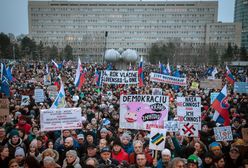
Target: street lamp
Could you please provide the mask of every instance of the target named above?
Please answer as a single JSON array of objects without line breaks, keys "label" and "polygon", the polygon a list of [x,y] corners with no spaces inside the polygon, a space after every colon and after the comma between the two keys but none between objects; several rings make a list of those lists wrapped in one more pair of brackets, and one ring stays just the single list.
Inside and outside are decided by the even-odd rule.
[{"label": "street lamp", "polygon": [[105,31],[105,37],[104,48],[104,52],[102,60],[102,63],[104,63],[105,53],[106,53],[107,43],[108,31]]}]

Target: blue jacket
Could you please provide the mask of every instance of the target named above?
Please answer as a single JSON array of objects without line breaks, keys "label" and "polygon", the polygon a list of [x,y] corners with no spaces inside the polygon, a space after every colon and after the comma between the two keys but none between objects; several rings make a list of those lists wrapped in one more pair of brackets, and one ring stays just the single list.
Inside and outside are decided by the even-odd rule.
[{"label": "blue jacket", "polygon": [[130,155],[133,151],[134,153],[134,149],[133,146],[131,142],[130,141],[127,145],[123,145],[123,148],[125,151],[126,152]]}]

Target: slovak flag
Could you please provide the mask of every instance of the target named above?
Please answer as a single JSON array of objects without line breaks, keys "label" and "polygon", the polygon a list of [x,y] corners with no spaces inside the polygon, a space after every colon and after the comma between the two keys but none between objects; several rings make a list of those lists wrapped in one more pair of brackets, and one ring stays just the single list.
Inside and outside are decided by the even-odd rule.
[{"label": "slovak flag", "polygon": [[57,69],[59,69],[59,66],[53,59],[52,62]]},{"label": "slovak flag", "polygon": [[100,74],[96,68],[95,69],[94,80],[97,87],[100,87],[101,85],[101,71]]},{"label": "slovak flag", "polygon": [[83,72],[83,68],[82,67],[80,58],[78,58],[78,64],[76,72],[76,75],[74,83],[75,85],[78,89],[79,90],[80,90],[82,86],[85,81],[85,78],[86,72]]},{"label": "slovak flag", "polygon": [[226,78],[229,83],[233,85],[234,85],[235,80],[234,77],[228,67],[226,65]]},{"label": "slovak flag", "polygon": [[138,75],[139,87],[145,86],[144,85],[144,80],[143,65],[143,58],[141,55],[141,59],[139,65],[138,71]]},{"label": "slovak flag", "polygon": [[213,100],[212,106],[220,115],[224,120],[224,126],[226,126],[230,125],[229,113],[228,108],[229,110],[229,106],[227,96],[227,86],[225,85],[214,101]]}]

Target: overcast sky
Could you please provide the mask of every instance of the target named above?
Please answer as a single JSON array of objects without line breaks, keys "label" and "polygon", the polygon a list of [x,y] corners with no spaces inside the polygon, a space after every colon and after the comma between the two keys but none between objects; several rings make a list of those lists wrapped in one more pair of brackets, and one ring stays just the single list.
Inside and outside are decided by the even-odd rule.
[{"label": "overcast sky", "polygon": [[[27,9],[28,4],[28,0],[0,0],[0,32],[9,33],[13,33],[14,35],[27,34],[28,34],[28,7]],[[218,21],[227,22],[233,22],[234,12],[234,1],[236,0],[219,0]],[[183,1],[189,1],[187,0],[180,0]],[[171,0],[166,0],[169,1],[173,1]],[[75,1],[79,1],[81,0],[77,0]]]}]

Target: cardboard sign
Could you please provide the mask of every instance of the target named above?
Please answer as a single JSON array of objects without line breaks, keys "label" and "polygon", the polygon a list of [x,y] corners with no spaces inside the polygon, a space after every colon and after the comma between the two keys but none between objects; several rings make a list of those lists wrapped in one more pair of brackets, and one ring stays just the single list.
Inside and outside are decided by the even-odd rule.
[{"label": "cardboard sign", "polygon": [[82,123],[81,108],[60,108],[58,109],[47,109],[41,110],[40,117],[41,132],[42,131],[52,131],[56,130],[73,129],[81,129],[82,127]]},{"label": "cardboard sign", "polygon": [[101,79],[102,83],[115,84],[137,84],[138,82],[138,71],[118,71],[106,70],[104,71],[103,71]]},{"label": "cardboard sign", "polygon": [[221,89],[222,87],[222,80],[220,79],[216,79],[212,80],[206,80],[200,81],[200,88],[204,88],[215,89]]},{"label": "cardboard sign", "polygon": [[149,145],[149,149],[154,150],[158,150],[162,151],[163,150],[165,146],[166,136],[166,129],[151,128],[150,139]]},{"label": "cardboard sign", "polygon": [[215,140],[218,141],[231,141],[233,140],[232,129],[231,131],[231,126],[226,126],[224,127],[214,127]]},{"label": "cardboard sign", "polygon": [[30,97],[25,95],[22,95],[21,106],[28,106],[30,103]]},{"label": "cardboard sign", "polygon": [[178,121],[185,122],[191,122],[198,123],[199,127],[199,131],[201,128],[201,98],[199,97],[177,97],[177,111]]},{"label": "cardboard sign", "polygon": [[44,85],[51,85],[51,75],[49,74],[45,75],[44,75],[43,81],[44,79],[43,83],[44,81]]},{"label": "cardboard sign", "polygon": [[165,121],[164,124],[164,128],[169,132],[175,132],[179,131],[179,122],[177,121]]},{"label": "cardboard sign", "polygon": [[167,96],[157,95],[121,95],[120,100],[120,128],[132,129],[145,130],[149,130],[152,128],[164,128],[164,121],[167,121],[168,117],[168,111],[169,99]]},{"label": "cardboard sign", "polygon": [[242,136],[244,141],[247,142],[248,142],[248,128],[242,128],[241,132],[242,130]]},{"label": "cardboard sign", "polygon": [[0,99],[0,123],[1,123],[5,122],[8,118],[9,114],[9,100],[7,99]]},{"label": "cardboard sign", "polygon": [[162,95],[162,89],[160,88],[152,88],[152,95]]},{"label": "cardboard sign", "polygon": [[173,76],[167,75],[156,73],[152,73],[154,72],[150,73],[150,81],[155,82],[167,83],[168,84],[182,86],[187,86],[186,78],[181,78]]},{"label": "cardboard sign", "polygon": [[246,82],[235,82],[234,85],[234,92],[239,93],[248,93],[248,83]]},{"label": "cardboard sign", "polygon": [[36,103],[39,102],[44,102],[45,96],[44,98],[44,93],[43,89],[35,89],[34,93],[35,97],[35,101]]},{"label": "cardboard sign", "polygon": [[192,137],[198,137],[198,131],[199,125],[198,123],[186,122],[180,122],[180,134],[181,136]]}]

